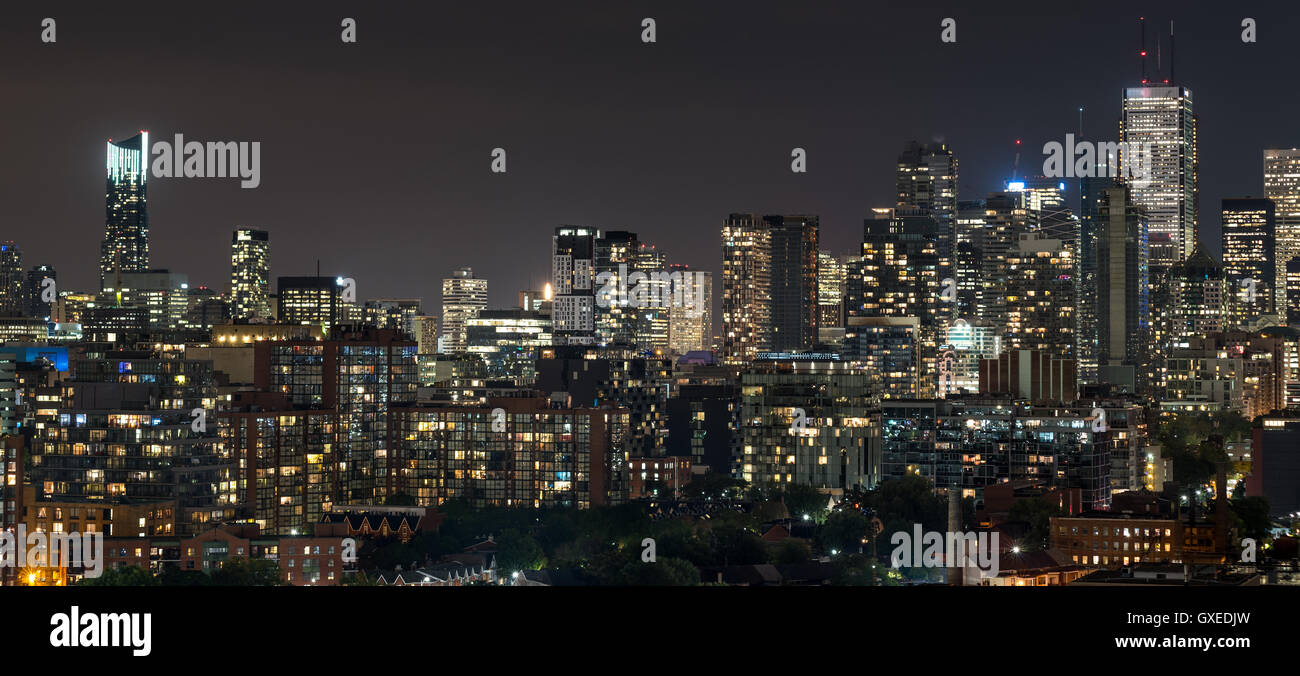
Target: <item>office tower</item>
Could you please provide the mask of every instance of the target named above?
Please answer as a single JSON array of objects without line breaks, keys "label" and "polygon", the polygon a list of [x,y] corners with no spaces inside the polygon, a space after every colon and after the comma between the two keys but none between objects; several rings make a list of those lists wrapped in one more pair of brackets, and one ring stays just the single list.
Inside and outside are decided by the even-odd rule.
[{"label": "office tower", "polygon": [[1071,252],[1076,261],[1078,257],[1079,220],[1065,204],[1065,183],[1059,179],[1040,176],[1028,176],[1006,182],[1006,192],[1019,192],[1024,195],[1025,205],[1030,211],[1035,213],[1036,229],[1047,238],[1060,240]]},{"label": "office tower", "polygon": [[1079,301],[1076,305],[1076,358],[1080,381],[1086,383],[1097,383],[1099,364],[1101,360],[1099,342],[1097,304],[1091,300],[1098,297],[1098,235],[1102,227],[1100,208],[1106,190],[1116,187],[1116,181],[1110,177],[1085,177],[1080,179],[1080,193],[1078,259],[1076,294]]},{"label": "office tower", "polygon": [[[1141,86],[1124,88],[1120,132],[1119,174],[1130,188],[1132,202],[1145,211],[1149,222],[1151,269],[1165,273],[1190,255],[1195,241],[1197,222],[1197,153],[1196,124],[1191,90],[1166,82],[1162,84],[1143,82]],[[1124,153],[1125,148],[1139,149],[1134,152]]]},{"label": "office tower", "polygon": [[405,441],[398,452],[401,462],[412,469],[386,477],[387,492],[413,495],[419,505],[438,506],[450,500],[461,500],[474,508],[497,507],[539,508],[564,507],[583,509],[620,504],[626,500],[628,411],[605,404],[590,406],[557,394],[550,398],[493,398],[483,406],[448,405],[395,408],[394,434]]},{"label": "office tower", "polygon": [[27,305],[24,284],[25,279],[20,248],[12,241],[0,242],[0,316],[9,317],[21,316],[26,314]]},{"label": "office tower", "polygon": [[940,283],[944,269],[937,248],[937,226],[931,217],[916,209],[874,209],[876,218],[864,219],[862,259],[851,267],[847,284],[846,301],[848,321],[845,336],[845,346],[848,350],[856,337],[858,347],[851,349],[859,354],[864,348],[862,341],[867,334],[854,329],[853,318],[914,318],[917,332],[911,336],[917,349],[914,378],[924,386],[914,396],[926,396],[927,386],[934,382],[940,319],[952,316],[951,304],[942,297]]},{"label": "office tower", "polygon": [[1121,186],[1101,191],[1096,222],[1097,293],[1090,301],[1094,303],[1097,320],[1098,381],[1126,387],[1134,393],[1147,384],[1145,368],[1149,358],[1150,309],[1149,304],[1147,219],[1141,208],[1132,201],[1129,187]]},{"label": "office tower", "polygon": [[747,481],[752,485],[807,485],[835,495],[854,488],[871,488],[877,483],[869,440],[876,435],[870,425],[870,409],[874,402],[870,387],[870,373],[844,370],[842,365],[831,362],[808,361],[789,363],[760,363],[741,374],[740,442],[732,477]]},{"label": "office tower", "polygon": [[[1276,239],[1276,266],[1279,272],[1284,274],[1289,262],[1300,255],[1300,150],[1292,149],[1269,149],[1264,151],[1264,195],[1275,204]],[[1278,283],[1277,307],[1281,308],[1291,304],[1291,298],[1283,280]]]},{"label": "office tower", "polygon": [[417,341],[418,354],[423,355],[438,353],[438,317],[424,315],[415,318],[416,329],[414,335]]},{"label": "office tower", "polygon": [[484,376],[488,378],[510,379],[519,384],[533,383],[536,373],[536,360],[541,357],[541,349],[552,346],[552,323],[550,318],[539,311],[516,309],[483,310],[466,322],[467,351],[483,361]]},{"label": "office tower", "polygon": [[549,282],[541,289],[521,290],[518,295],[520,308],[529,311],[539,311],[550,317],[553,298],[552,297],[552,288]]},{"label": "office tower", "polygon": [[146,180],[149,166],[148,132],[142,131],[137,135],[121,142],[107,141],[106,219],[105,232],[100,251],[100,289],[115,286],[117,272],[139,272],[149,269],[149,254]]},{"label": "office tower", "polygon": [[561,226],[556,228],[552,241],[551,285],[554,295],[552,310],[554,338],[556,344],[592,345],[596,343],[596,301],[595,296],[597,241],[602,235],[598,229],[572,226]]},{"label": "office tower", "polygon": [[822,251],[818,253],[818,328],[843,327],[843,303],[847,278],[847,266],[828,252]]},{"label": "office tower", "polygon": [[241,228],[235,230],[232,236],[231,273],[230,297],[232,318],[239,320],[267,320],[271,317],[269,279],[269,234],[262,230]]},{"label": "office tower", "polygon": [[919,318],[914,316],[849,316],[846,323],[845,334],[839,354],[842,359],[869,376],[869,393],[873,401],[883,398],[907,398],[928,396],[937,381],[935,359],[925,363],[925,357],[934,351],[926,349],[927,339]]},{"label": "office tower", "polygon": [[1001,193],[990,193],[985,201],[985,226],[976,232],[975,247],[979,252],[979,281],[974,316],[991,321],[1000,326],[1006,326],[1006,296],[1010,272],[1008,260],[1021,235],[1038,229],[1038,213],[1028,208],[1025,194],[1021,192],[1005,192]]},{"label": "office tower", "polygon": [[769,350],[771,346],[771,258],[770,231],[765,221],[752,214],[730,214],[722,229],[723,290],[722,307],[722,359],[729,364],[738,364],[753,360],[759,351]]},{"label": "office tower", "polygon": [[1300,323],[1300,255],[1291,259],[1286,266],[1286,295],[1287,301],[1286,324],[1293,324]]},{"label": "office tower", "polygon": [[818,218],[814,216],[765,216],[764,221],[768,224],[771,252],[770,260],[771,348],[775,351],[810,350],[817,340],[818,268]]},{"label": "office tower", "polygon": [[449,353],[464,352],[467,346],[465,328],[467,320],[476,316],[487,304],[487,280],[475,278],[471,268],[465,267],[454,271],[451,277],[442,279],[442,310],[443,332],[442,350]]},{"label": "office tower", "polygon": [[987,226],[987,203],[983,200],[959,201],[954,254],[948,277],[953,279],[957,289],[956,316],[971,317],[975,311],[981,287],[980,281],[982,253],[979,248],[985,237],[984,230]]},{"label": "office tower", "polygon": [[1001,330],[985,320],[968,321],[963,319],[946,321],[939,348],[936,385],[936,397],[942,398],[965,391],[973,393],[979,391],[980,359],[996,359],[1002,352]]},{"label": "office tower", "polygon": [[669,311],[669,348],[675,354],[682,355],[692,351],[709,350],[712,328],[712,272],[694,271],[684,264],[671,264],[670,268],[672,273],[672,296]]},{"label": "office tower", "polygon": [[151,330],[177,330],[183,328],[188,310],[188,275],[181,273],[172,273],[167,270],[153,270],[145,272],[123,272],[116,276],[121,280],[118,287],[111,283],[107,289],[115,293],[122,307],[144,309],[147,313],[147,324]]},{"label": "office tower", "polygon": [[[54,268],[47,264],[40,264],[32,267],[27,273],[25,288],[27,300],[26,315],[35,318],[52,318],[57,300],[57,274]],[[46,280],[50,280],[55,283],[48,286]]]},{"label": "office tower", "polygon": [[937,230],[937,250],[941,258],[951,259],[955,248],[956,235],[956,220],[958,216],[958,161],[946,144],[919,144],[914,141],[908,143],[898,160],[897,177],[897,207],[905,209],[919,209],[921,213],[934,219]]},{"label": "office tower", "polygon": [[185,328],[190,329],[209,331],[215,326],[224,325],[230,323],[230,305],[223,294],[209,287],[203,286],[192,286],[188,289],[187,298],[187,309],[183,324]]},{"label": "office tower", "polygon": [[880,316],[910,316],[919,318],[922,328],[935,326],[939,316],[948,314],[940,306],[944,302],[940,297],[940,261],[937,250],[937,228],[933,219],[914,210],[890,209],[875,209],[876,218],[864,219],[862,257],[850,270],[846,294],[849,316],[875,317]]},{"label": "office tower", "polygon": [[662,354],[668,350],[670,310],[672,299],[672,282],[665,255],[653,245],[645,242],[639,242],[634,261],[634,274],[639,272],[639,282],[630,290],[635,320],[632,344],[638,349]]},{"label": "office tower", "polygon": [[329,492],[336,501],[368,504],[388,498],[385,481],[401,471],[390,416],[391,407],[414,404],[418,385],[417,346],[398,331],[362,326],[333,327],[325,340],[262,341],[255,343],[255,384],[257,391],[278,393],[286,399],[284,409],[319,409],[334,412],[332,449],[338,465],[322,469],[321,481],[333,482]]},{"label": "office tower", "polygon": [[1251,325],[1276,311],[1277,283],[1279,275],[1277,266],[1275,206],[1270,199],[1228,198],[1221,201],[1223,267],[1231,298],[1230,326],[1235,327]]},{"label": "office tower", "polygon": [[282,324],[313,324],[327,327],[349,321],[350,311],[344,307],[352,305],[343,301],[342,296],[345,280],[341,277],[318,277],[279,277],[277,281],[278,295],[277,321]]},{"label": "office tower", "polygon": [[595,322],[597,343],[603,345],[634,345],[642,308],[632,303],[636,282],[630,278],[638,269],[640,243],[636,234],[628,231],[605,231],[595,240],[595,281],[596,295]]},{"label": "office tower", "polygon": [[417,337],[418,327],[418,319],[422,315],[421,300],[413,298],[380,298],[365,301],[363,309],[365,317],[364,321],[381,329],[391,329],[398,330],[413,338]]},{"label": "office tower", "polygon": [[1206,252],[1199,240],[1190,257],[1174,269],[1173,279],[1176,305],[1175,314],[1176,321],[1172,336],[1176,345],[1193,337],[1201,337],[1226,330],[1232,301],[1222,267]]},{"label": "office tower", "polygon": [[1021,234],[1020,240],[1008,256],[1008,287],[1006,293],[1006,344],[1009,349],[1040,351],[1053,357],[1072,358],[1075,352],[1076,306],[1074,273],[1075,263],[1071,247],[1059,239],[1047,238],[1039,232]]},{"label": "office tower", "polygon": [[1065,184],[1060,179],[1041,176],[1027,176],[1009,180],[1004,183],[1005,192],[1019,192],[1024,194],[1026,207],[1034,211],[1049,213],[1066,208],[1064,196]]}]

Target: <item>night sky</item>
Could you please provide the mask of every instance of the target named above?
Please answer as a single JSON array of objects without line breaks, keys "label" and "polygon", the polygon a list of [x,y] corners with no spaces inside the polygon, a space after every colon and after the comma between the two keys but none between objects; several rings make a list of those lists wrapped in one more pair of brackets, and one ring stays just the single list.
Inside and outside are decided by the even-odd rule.
[{"label": "night sky", "polygon": [[[174,2],[4,3],[0,8],[0,94],[3,100],[0,239],[15,239],[25,252],[24,265],[54,264],[63,290],[94,290],[104,221],[104,141],[149,129],[154,142],[181,131],[189,141],[261,141],[261,188],[241,190],[236,179],[149,179],[152,266],[188,273],[192,285],[228,286],[231,231],[241,225],[270,231],[272,276],[313,274],[319,258],[323,273],[355,277],[359,298],[417,296],[437,314],[441,278],[464,265],[490,281],[490,307],[511,307],[520,288],[538,288],[549,276],[550,233],[558,223],[631,230],[666,251],[670,260],[717,272],[720,259],[719,227],[729,212],[820,214],[824,250],[856,252],[870,207],[893,205],[895,160],[907,139],[946,141],[959,156],[961,199],[979,199],[1011,175],[1019,137],[1021,174],[1042,172],[1042,144],[1076,130],[1083,105],[1086,138],[1115,140],[1121,89],[1139,80],[1137,17],[1146,14],[1153,57],[1157,32],[1166,58],[1168,22],[1176,21],[1178,79],[1192,90],[1201,126],[1201,235],[1217,253],[1220,198],[1262,194],[1262,148],[1300,146],[1300,88],[1295,87],[1300,13],[1282,4],[1239,3],[967,2],[880,8],[861,2],[619,2],[321,2],[290,9],[263,2],[227,2],[200,9]],[[790,172],[790,150],[798,145],[808,151],[808,174]],[[1246,15],[1258,20],[1259,43],[1242,44],[1240,23]],[[57,44],[40,43],[40,22],[46,15],[57,19]],[[358,20],[358,43],[340,42],[342,17]],[[939,42],[941,19],[957,19],[957,44]],[[642,17],[657,19],[658,43],[640,42]],[[508,151],[508,173],[490,173],[491,149]]]}]

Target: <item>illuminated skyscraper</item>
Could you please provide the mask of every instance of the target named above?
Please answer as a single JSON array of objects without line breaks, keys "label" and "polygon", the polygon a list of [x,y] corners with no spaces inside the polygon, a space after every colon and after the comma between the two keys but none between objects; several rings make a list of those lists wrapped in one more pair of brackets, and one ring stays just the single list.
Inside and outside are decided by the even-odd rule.
[{"label": "illuminated skyscraper", "polygon": [[[1150,266],[1161,275],[1190,255],[1195,242],[1197,223],[1197,132],[1191,90],[1167,82],[1162,84],[1144,82],[1142,86],[1125,88],[1123,95],[1120,128],[1120,175],[1130,187],[1134,204],[1146,211],[1150,232]],[[1126,157],[1122,148],[1141,148],[1142,158]]]},{"label": "illuminated skyscraper", "polygon": [[699,350],[708,350],[711,342],[712,332],[712,272],[693,271],[685,264],[673,264],[670,268],[674,274],[672,300],[669,310],[669,345],[673,353],[678,354]]},{"label": "illuminated skyscraper", "polygon": [[475,278],[471,268],[467,267],[454,271],[451,278],[442,279],[442,310],[443,332],[442,348],[444,352],[463,352],[467,350],[466,320],[476,317],[480,311],[487,307],[488,280]]},{"label": "illuminated skyscraper", "polygon": [[975,247],[979,253],[979,279],[974,316],[991,321],[996,325],[1006,327],[1006,296],[1009,280],[1008,258],[1018,244],[1020,236],[1038,229],[1038,212],[1028,208],[1026,193],[1015,192],[990,193],[985,202],[985,226],[973,233]]},{"label": "illuminated skyscraper", "polygon": [[765,216],[764,221],[768,224],[771,252],[770,316],[772,320],[771,348],[775,351],[811,350],[817,340],[819,219],[815,216]]},{"label": "illuminated skyscraper", "polygon": [[1277,259],[1275,255],[1276,239],[1275,206],[1270,199],[1231,198],[1221,201],[1223,268],[1231,298],[1230,329],[1250,324],[1276,311]]},{"label": "illuminated skyscraper", "polygon": [[242,228],[233,231],[232,242],[231,313],[235,320],[264,319],[270,318],[269,287],[269,236],[266,231]]},{"label": "illuminated skyscraper", "polygon": [[278,302],[277,321],[282,324],[293,324],[331,326],[359,319],[359,312],[353,317],[356,306],[343,300],[342,296],[344,277],[279,277],[277,282],[278,292]]},{"label": "illuminated skyscraper", "polygon": [[1227,327],[1229,309],[1231,305],[1230,292],[1227,287],[1223,269],[1204,249],[1199,241],[1191,256],[1175,269],[1174,277],[1177,318],[1173,332],[1173,339],[1178,343],[1184,343],[1189,339],[1225,331]]},{"label": "illuminated skyscraper", "polygon": [[598,229],[573,226],[561,226],[556,228],[552,241],[552,286],[554,297],[552,308],[553,338],[556,344],[592,345],[596,343],[596,271],[597,241],[602,235]]},{"label": "illuminated skyscraper", "polygon": [[106,216],[105,232],[100,255],[100,277],[101,289],[113,286],[117,272],[141,272],[149,269],[149,228],[147,210],[146,182],[149,160],[148,131],[141,131],[138,135],[121,142],[107,141]]},{"label": "illuminated skyscraper", "polygon": [[771,260],[770,231],[763,220],[752,214],[731,214],[722,228],[723,288],[722,311],[722,358],[727,363],[735,364],[754,360],[759,351],[769,351],[771,343]]},{"label": "illuminated skyscraper", "polygon": [[21,252],[18,246],[12,241],[0,242],[0,317],[14,317],[26,314],[27,306],[24,284],[25,280]]},{"label": "illuminated skyscraper", "polygon": [[822,251],[818,253],[818,328],[843,327],[843,300],[845,293],[847,277],[847,265],[828,252]]},{"label": "illuminated skyscraper", "polygon": [[636,234],[628,231],[606,231],[596,240],[595,275],[599,278],[594,284],[597,288],[595,319],[597,342],[603,345],[619,344],[624,345],[634,345],[638,324],[638,310],[631,302],[632,287],[628,278],[636,270],[640,245]]},{"label": "illuminated skyscraper", "polygon": [[898,159],[896,207],[918,209],[935,221],[938,235],[937,247],[940,258],[951,259],[956,240],[956,222],[958,214],[958,161],[946,144],[921,144],[910,142]]},{"label": "illuminated skyscraper", "polygon": [[1275,203],[1276,247],[1276,266],[1279,274],[1277,304],[1279,308],[1300,302],[1300,298],[1293,299],[1289,297],[1283,276],[1289,262],[1300,255],[1300,150],[1294,149],[1270,149],[1264,151],[1264,195]]},{"label": "illuminated skyscraper", "polygon": [[665,254],[653,245],[645,242],[639,242],[633,268],[646,277],[638,286],[644,285],[644,293],[635,293],[635,326],[633,343],[638,349],[664,352],[668,350],[669,332],[669,321],[672,287]]},{"label": "illuminated skyscraper", "polygon": [[1039,350],[1053,357],[1073,358],[1075,353],[1076,308],[1074,275],[1075,269],[1072,247],[1058,239],[1044,237],[1038,233],[1022,235],[1008,259],[1010,273],[1008,277],[1006,342],[1008,349]]},{"label": "illuminated skyscraper", "polygon": [[[913,318],[910,339],[916,348],[918,361],[910,378],[922,389],[913,396],[930,396],[927,389],[934,383],[940,320],[950,316],[951,310],[941,297],[941,261],[937,249],[937,226],[931,217],[919,209],[879,209],[874,209],[876,218],[864,219],[862,258],[850,267],[846,292],[847,318],[845,341],[846,350],[860,354],[870,351],[869,346],[881,344],[878,334],[883,326],[901,327],[905,324],[866,324],[855,322],[853,318]],[[887,333],[897,333],[896,328],[890,328]]]}]

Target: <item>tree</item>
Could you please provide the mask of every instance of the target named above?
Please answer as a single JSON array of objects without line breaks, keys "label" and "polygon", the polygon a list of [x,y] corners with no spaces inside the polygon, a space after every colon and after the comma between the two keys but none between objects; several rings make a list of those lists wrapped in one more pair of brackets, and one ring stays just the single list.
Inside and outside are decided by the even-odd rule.
[{"label": "tree", "polygon": [[1231,512],[1240,521],[1239,532],[1242,537],[1255,539],[1260,545],[1268,535],[1271,528],[1271,520],[1269,515],[1270,505],[1267,497],[1248,497],[1232,500],[1228,502]]},{"label": "tree", "polygon": [[1028,523],[1029,529],[1021,546],[1028,551],[1039,551],[1048,547],[1050,542],[1050,518],[1062,516],[1059,505],[1039,497],[1016,500],[1011,506],[1008,517],[1010,521],[1022,521]]},{"label": "tree", "polygon": [[774,564],[795,564],[807,562],[812,558],[812,552],[810,546],[803,540],[789,537],[777,546],[773,556]]},{"label": "tree", "polygon": [[514,529],[506,529],[496,539],[498,550],[496,558],[498,567],[504,574],[525,570],[537,570],[545,567],[547,562],[545,553],[539,543],[531,536]]},{"label": "tree", "polygon": [[858,552],[861,548],[871,529],[871,523],[865,515],[858,511],[837,510],[829,515],[818,531],[817,538],[823,552],[829,552],[835,550],[842,552]]},{"label": "tree", "polygon": [[615,579],[616,584],[627,586],[692,586],[700,584],[700,571],[688,561],[672,557],[660,557],[654,562],[644,562],[639,559],[625,564],[619,571]]},{"label": "tree", "polygon": [[211,572],[209,576],[210,584],[214,586],[279,586],[287,583],[282,579],[278,562],[266,559],[251,559],[243,557],[233,557],[222,565]]},{"label": "tree", "polygon": [[131,586],[158,586],[159,583],[151,572],[140,566],[123,566],[104,569],[99,577],[91,578],[84,578],[75,584],[79,586],[110,586],[114,587]]},{"label": "tree", "polygon": [[829,498],[811,486],[803,484],[789,484],[781,490],[780,496],[784,501],[792,518],[802,519],[805,514],[819,522],[824,518]]}]

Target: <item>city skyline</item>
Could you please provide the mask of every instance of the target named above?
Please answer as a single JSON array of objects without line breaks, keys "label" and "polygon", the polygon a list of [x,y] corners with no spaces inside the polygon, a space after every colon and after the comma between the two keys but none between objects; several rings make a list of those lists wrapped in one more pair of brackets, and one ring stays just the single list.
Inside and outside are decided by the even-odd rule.
[{"label": "city skyline", "polygon": [[[1085,137],[1113,140],[1122,90],[1139,77],[1132,11],[1096,12],[1070,29],[1106,39],[1090,53],[1096,77],[1068,78],[1072,93],[1054,96],[1051,79],[1031,76],[1048,58],[1017,61],[1040,94],[1026,101],[1006,98],[1004,86],[995,82],[959,100],[984,110],[1006,111],[992,126],[934,101],[941,84],[903,87],[896,106],[854,105],[862,59],[843,58],[852,47],[913,47],[916,58],[957,80],[971,75],[970,53],[999,57],[998,35],[1016,32],[1017,21],[1045,25],[1041,10],[994,24],[987,15],[964,18],[960,9],[874,15],[872,26],[893,22],[902,30],[884,42],[819,40],[825,54],[790,49],[784,59],[758,56],[753,78],[713,45],[719,14],[694,12],[677,27],[672,10],[656,13],[662,37],[652,46],[635,39],[640,14],[600,8],[587,23],[558,25],[539,15],[537,33],[584,34],[612,46],[607,59],[631,72],[611,86],[613,115],[573,115],[601,98],[565,96],[541,100],[538,82],[523,81],[515,107],[479,87],[460,114],[434,106],[446,135],[421,136],[407,109],[379,103],[431,101],[437,89],[359,98],[372,102],[308,109],[290,95],[322,104],[330,93],[366,93],[366,85],[322,85],[311,70],[287,80],[299,63],[269,59],[245,86],[266,93],[270,80],[285,86],[256,105],[232,96],[234,68],[188,52],[164,64],[145,61],[127,45],[94,45],[103,35],[80,35],[66,24],[56,48],[75,55],[92,48],[121,50],[124,67],[174,83],[175,69],[211,66],[215,80],[158,97],[135,97],[91,118],[73,101],[95,87],[46,92],[40,71],[72,57],[59,50],[6,83],[38,100],[68,101],[58,114],[35,115],[41,104],[19,110],[18,126],[33,132],[15,140],[18,156],[32,156],[34,165],[4,175],[19,194],[37,194],[40,213],[19,202],[15,219],[35,226],[17,234],[28,264],[49,263],[58,271],[61,289],[93,291],[95,271],[77,262],[97,253],[104,227],[91,169],[103,166],[91,152],[105,140],[149,129],[156,138],[246,139],[264,142],[265,181],[254,191],[227,180],[157,179],[149,191],[151,267],[183,272],[195,283],[223,290],[227,282],[226,239],[237,226],[266,230],[273,239],[271,277],[309,275],[320,259],[323,272],[357,278],[359,298],[417,296],[436,308],[439,280],[462,266],[491,281],[488,307],[511,307],[517,291],[536,288],[548,278],[544,256],[536,256],[558,224],[634,231],[678,262],[717,271],[716,229],[729,212],[805,213],[819,216],[822,251],[853,253],[858,225],[875,207],[892,207],[896,160],[906,141],[945,142],[961,162],[958,199],[981,199],[1011,177],[1017,138],[1023,139],[1018,176],[1037,173],[1039,145],[1078,129],[1078,107],[1083,106]],[[1177,24],[1179,81],[1196,93],[1200,147],[1200,229],[1206,247],[1219,259],[1218,209],[1221,198],[1263,196],[1263,150],[1295,142],[1267,120],[1292,94],[1272,89],[1280,103],[1258,112],[1259,124],[1234,124],[1225,87],[1246,88],[1255,74],[1244,64],[1276,54],[1276,41],[1243,45],[1230,24],[1211,30],[1209,18],[1167,12],[1149,17],[1148,38],[1153,44],[1171,16]],[[219,35],[248,60],[299,47],[322,69],[345,68],[397,77],[393,56],[465,46],[422,43],[398,21],[361,16],[358,44],[340,45],[334,22],[273,11],[252,21],[260,30]],[[522,48],[547,43],[499,26],[505,47],[464,72],[433,71],[407,64],[406,76],[453,80],[453,91],[471,90],[475,72],[529,79],[518,58]],[[800,15],[790,45],[819,30],[829,37],[846,37],[830,11]],[[760,7],[734,20],[742,32],[766,35],[786,17],[785,10]],[[706,110],[693,125],[681,119],[646,119],[686,93]],[[548,77],[561,92],[583,84],[597,66],[581,64]],[[320,164],[329,159],[367,168],[349,184],[336,184]],[[307,124],[283,125],[251,112],[271,104],[296,109]],[[938,17],[952,14],[960,21],[957,44],[939,43]],[[463,8],[424,25],[476,24],[489,20]],[[498,146],[509,152],[509,172],[491,174],[489,151]],[[791,147],[808,149],[808,174],[789,172]],[[156,30],[166,22],[142,7],[140,21],[123,30]],[[5,52],[55,48],[32,39],[3,41]],[[681,84],[674,75],[691,65],[707,76],[702,83]],[[795,105],[800,93],[830,95],[825,104]],[[1289,19],[1258,17],[1265,30],[1281,32]],[[322,154],[345,131],[352,140],[341,153]],[[775,84],[794,96],[752,99]],[[313,202],[306,191],[325,188],[338,199]],[[395,119],[415,133],[395,146]],[[1238,66],[1231,73],[1209,61],[1227,54]],[[40,139],[42,152],[24,152],[29,138]],[[629,25],[626,46],[615,46],[624,21]],[[1077,188],[1070,180],[1066,206],[1077,203]],[[56,122],[78,130],[71,135],[48,127]],[[846,110],[858,115],[859,123],[844,127]],[[826,73],[819,85],[799,75]],[[740,111],[769,113],[734,121]],[[1022,31],[1028,46],[1044,37]],[[710,129],[730,118],[731,132]],[[581,57],[560,50],[561,63]]]}]

